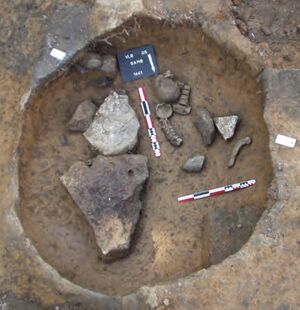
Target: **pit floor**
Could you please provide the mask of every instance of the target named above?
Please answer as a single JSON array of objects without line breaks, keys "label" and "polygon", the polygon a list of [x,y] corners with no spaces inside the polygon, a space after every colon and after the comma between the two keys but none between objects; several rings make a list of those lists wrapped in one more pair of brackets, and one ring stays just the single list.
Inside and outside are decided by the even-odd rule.
[{"label": "pit floor", "polygon": [[[170,120],[184,140],[183,146],[179,148],[172,147],[162,133],[156,120],[158,139],[161,145],[162,156],[158,159],[153,155],[139,103],[137,88],[141,86],[148,92],[152,113],[159,102],[153,91],[153,78],[126,83],[122,82],[118,73],[112,88],[101,89],[94,86],[93,82],[98,73],[80,74],[74,71],[47,87],[27,111],[21,145],[20,181],[21,195],[20,216],[26,233],[33,242],[41,256],[63,276],[81,286],[110,295],[121,295],[129,293],[141,286],[155,284],[176,279],[203,268],[203,221],[203,217],[215,208],[234,208],[245,206],[264,209],[268,198],[267,191],[273,175],[268,144],[268,133],[263,118],[263,98],[258,86],[246,68],[205,37],[199,29],[180,26],[175,29],[156,23],[145,22],[137,36],[131,36],[124,44],[117,41],[113,49],[122,50],[146,44],[154,44],[161,73],[170,68],[178,79],[192,86],[191,104],[193,109],[189,116],[174,115]],[[150,177],[143,195],[143,210],[133,240],[130,254],[125,258],[109,264],[102,263],[92,230],[58,178],[74,163],[94,156],[82,134],[70,133],[66,126],[76,107],[82,100],[90,98],[99,106],[112,89],[125,89],[141,123],[138,148],[136,152],[147,156],[149,160]],[[226,143],[219,134],[210,148],[204,147],[199,134],[193,125],[196,107],[205,107],[215,116],[238,114],[241,118],[241,122],[232,141]],[[255,187],[238,192],[185,204],[177,204],[177,196],[254,178],[258,181]],[[179,169],[188,158],[199,153],[206,156],[205,167],[199,175],[186,173]],[[254,141],[241,152],[233,169],[227,168],[227,163],[235,141],[248,135]]]}]

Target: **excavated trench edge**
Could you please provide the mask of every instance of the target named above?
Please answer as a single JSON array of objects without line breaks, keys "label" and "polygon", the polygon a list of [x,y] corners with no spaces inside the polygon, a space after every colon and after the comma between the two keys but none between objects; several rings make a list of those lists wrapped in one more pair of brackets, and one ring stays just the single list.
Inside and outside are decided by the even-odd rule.
[{"label": "excavated trench edge", "polygon": [[[24,126],[24,115],[29,106],[36,98],[43,89],[47,88],[50,83],[53,83],[64,76],[64,75],[75,62],[79,58],[94,44],[109,34],[113,33],[120,27],[131,21],[134,17],[130,16],[126,21],[121,22],[111,30],[92,39],[80,49],[63,62],[43,80],[38,82],[33,80],[31,86],[21,99],[20,104],[23,113],[22,118],[22,123],[20,133],[18,139],[18,150]],[[31,241],[27,238],[18,214],[18,208],[19,202],[17,202],[17,206],[15,206],[16,216],[26,242],[26,248],[30,254],[40,261],[41,264],[45,269],[56,277],[55,282],[59,280],[70,286],[72,292],[81,295],[91,299],[106,298],[114,300],[118,305],[120,301],[118,296],[114,297],[106,295],[96,291],[90,290],[78,285],[71,281],[61,276],[54,267],[41,258],[38,251]],[[270,210],[277,200],[277,183],[273,168],[273,170],[273,174],[270,186],[270,191],[266,209],[264,211],[256,224],[250,237],[240,250],[225,258],[220,264],[229,258],[239,253],[252,237],[255,231],[255,228],[265,214]],[[265,88],[260,78],[264,68],[261,63],[256,64],[253,58],[251,64],[247,62],[247,54],[242,50],[234,52],[239,53],[240,58],[238,61],[245,60],[245,64],[249,65],[252,77],[257,79],[258,83],[264,94],[263,105],[266,101],[266,97]],[[199,27],[205,36],[209,37],[213,41],[220,47],[224,46],[230,52],[231,47],[226,45],[226,40],[222,43],[218,42],[220,39],[214,29]],[[16,181],[19,190],[19,152],[16,152],[16,156],[13,158],[16,174]],[[151,16],[139,16],[141,19],[146,18],[161,21],[162,19]],[[264,110],[263,111],[266,127],[270,136],[269,124],[266,122]],[[122,296],[130,299],[135,293]],[[185,15],[182,20],[188,24],[188,20]],[[194,275],[192,272],[191,274],[181,279],[184,279]],[[270,151],[273,167],[273,156],[271,150]],[[200,272],[204,269],[195,272],[195,274]],[[216,266],[217,265],[212,265],[208,268]],[[184,25],[182,21],[180,25]],[[19,191],[17,194],[19,199]],[[158,284],[163,285],[168,283]],[[181,278],[176,279],[180,280]]]}]

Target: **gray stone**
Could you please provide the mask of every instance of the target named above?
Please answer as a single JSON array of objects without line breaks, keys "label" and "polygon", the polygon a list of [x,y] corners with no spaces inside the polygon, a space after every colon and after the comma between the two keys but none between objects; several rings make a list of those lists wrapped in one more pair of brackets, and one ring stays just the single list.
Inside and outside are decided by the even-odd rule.
[{"label": "gray stone", "polygon": [[87,53],[81,60],[78,65],[87,71],[95,70],[96,69],[100,69],[103,63],[102,61],[102,57],[98,54],[94,53]]},{"label": "gray stone", "polygon": [[93,120],[93,118],[96,112],[97,108],[93,103],[91,100],[85,100],[78,105],[73,115],[68,124],[68,127],[70,131],[84,132],[89,127]]},{"label": "gray stone", "polygon": [[233,148],[228,164],[229,169],[230,168],[234,166],[237,156],[239,153],[241,148],[246,145],[251,144],[252,141],[250,137],[246,137],[242,139],[241,139],[237,142],[236,143]]},{"label": "gray stone", "polygon": [[236,115],[232,115],[230,116],[218,117],[214,118],[214,122],[218,130],[224,139],[224,140],[228,140],[232,138],[235,132],[235,130],[239,120],[239,117]]},{"label": "gray stone", "polygon": [[113,80],[112,78],[105,76],[101,76],[97,78],[96,77],[95,83],[97,87],[102,88],[108,87],[112,86]]},{"label": "gray stone", "polygon": [[154,84],[158,97],[163,101],[167,103],[176,101],[179,98],[180,94],[180,88],[178,83],[171,78],[164,75],[159,75],[155,80]]},{"label": "gray stone", "polygon": [[201,171],[205,161],[205,156],[201,155],[197,155],[187,160],[183,166],[182,169],[188,172],[199,172]]},{"label": "gray stone", "polygon": [[133,149],[138,141],[138,133],[140,125],[136,114],[129,104],[127,95],[120,95],[113,91],[105,100],[103,104],[100,107],[95,116],[94,120],[84,135],[92,146],[96,147],[103,155],[115,155],[125,153]]},{"label": "gray stone", "polygon": [[107,262],[123,256],[127,254],[130,247],[130,240],[139,218],[142,205],[140,198],[140,193],[148,176],[147,157],[140,155],[130,155],[127,154],[113,157],[98,156],[92,160],[90,167],[83,162],[76,162],[60,179],[90,224],[95,234],[97,244],[101,251],[103,260]]},{"label": "gray stone", "polygon": [[112,55],[105,55],[103,56],[102,57],[102,65],[101,70],[110,76],[114,76],[115,75],[117,70],[117,66],[116,57]]},{"label": "gray stone", "polygon": [[210,145],[213,141],[215,137],[215,128],[213,120],[210,114],[207,109],[203,108],[198,108],[197,111],[197,115],[195,123],[194,123],[196,127],[200,133],[202,137],[203,143],[206,145]]}]

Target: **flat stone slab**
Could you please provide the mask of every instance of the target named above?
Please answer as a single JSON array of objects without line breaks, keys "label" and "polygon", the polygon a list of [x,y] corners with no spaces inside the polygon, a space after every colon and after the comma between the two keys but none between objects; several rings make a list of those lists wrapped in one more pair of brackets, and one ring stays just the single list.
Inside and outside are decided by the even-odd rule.
[{"label": "flat stone slab", "polygon": [[239,120],[239,117],[236,115],[230,115],[232,116],[216,117],[213,119],[216,126],[218,130],[224,139],[224,140],[228,140],[232,138],[234,136],[235,130]]},{"label": "flat stone slab", "polygon": [[96,114],[93,122],[84,134],[85,138],[89,141],[91,145],[98,149],[103,155],[116,155],[124,153],[133,149],[138,141],[138,133],[140,125],[136,114],[129,104],[128,96],[124,94],[119,94],[113,91],[105,100],[103,104],[100,107]]},{"label": "flat stone slab", "polygon": [[83,162],[76,162],[60,179],[72,197],[74,201],[83,213],[91,226],[95,234],[97,244],[101,251],[103,260],[107,262],[123,256],[127,254],[130,246],[130,240],[141,213],[142,204],[139,197],[144,184],[148,177],[147,157],[142,155],[126,155],[107,157],[100,155],[93,159],[90,167]]}]

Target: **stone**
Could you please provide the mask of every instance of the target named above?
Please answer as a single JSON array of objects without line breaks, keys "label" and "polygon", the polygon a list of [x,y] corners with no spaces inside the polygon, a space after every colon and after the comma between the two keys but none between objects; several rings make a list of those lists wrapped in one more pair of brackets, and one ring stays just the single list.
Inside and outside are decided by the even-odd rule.
[{"label": "stone", "polygon": [[171,117],[173,113],[173,109],[171,104],[163,103],[161,103],[156,106],[156,115],[157,117],[162,119],[166,119]]},{"label": "stone", "polygon": [[200,133],[202,137],[203,143],[206,145],[211,145],[215,137],[215,126],[212,118],[210,114],[207,109],[203,108],[198,108],[196,112],[197,114],[196,120],[194,124]]},{"label": "stone", "polygon": [[140,198],[140,194],[144,184],[148,177],[147,157],[142,155],[133,155],[126,154],[118,156],[108,157],[100,155],[93,159],[91,166],[87,165],[83,162],[76,162],[60,179],[72,197],[74,201],[83,213],[95,234],[97,244],[101,251],[103,261],[108,262],[120,258],[128,253],[130,246],[130,240],[140,216],[140,212],[142,205]]},{"label": "stone", "polygon": [[218,130],[224,139],[224,140],[228,140],[232,138],[235,132],[236,127],[239,121],[239,117],[236,115],[232,115],[230,116],[218,117],[214,118],[214,122]]},{"label": "stone", "polygon": [[205,156],[201,155],[197,155],[187,160],[183,166],[182,169],[188,172],[199,172],[201,171],[205,161]]},{"label": "stone", "polygon": [[102,56],[102,63],[101,70],[110,76],[115,76],[117,69],[117,64],[116,57],[112,55],[106,55]]},{"label": "stone", "polygon": [[88,71],[94,70],[96,69],[100,69],[102,65],[102,59],[100,55],[95,53],[87,53],[81,60],[79,63],[79,66],[85,70]]},{"label": "stone", "polygon": [[104,101],[97,112],[93,121],[89,128],[85,131],[84,135],[91,145],[95,147],[104,155],[118,155],[132,150],[135,146],[138,140],[138,133],[140,126],[138,119],[135,112],[128,103],[129,100],[127,95],[120,95],[113,90],[108,97]]},{"label": "stone", "polygon": [[176,101],[179,98],[180,94],[180,88],[178,83],[171,78],[164,75],[159,75],[159,76],[155,78],[154,84],[156,92],[158,96],[162,101],[167,103]]},{"label": "stone", "polygon": [[113,82],[113,79],[109,77],[105,76],[101,76],[101,77],[96,78],[95,83],[97,87],[101,88],[108,87],[112,86]]},{"label": "stone", "polygon": [[239,153],[241,148],[246,145],[251,144],[252,141],[250,137],[246,137],[242,139],[241,139],[237,142],[236,143],[233,148],[228,164],[229,169],[230,168],[234,166],[237,156]]},{"label": "stone", "polygon": [[91,100],[85,100],[78,105],[72,117],[68,123],[68,127],[70,131],[81,132],[83,132],[88,129],[88,128],[92,122],[97,109],[97,108]]},{"label": "stone", "polygon": [[222,262],[225,258],[238,251],[245,243],[251,235],[254,228],[264,209],[253,206],[245,206],[241,207],[235,206],[232,209],[228,208],[212,208],[207,215],[204,216],[203,223],[203,262],[205,267]]}]

